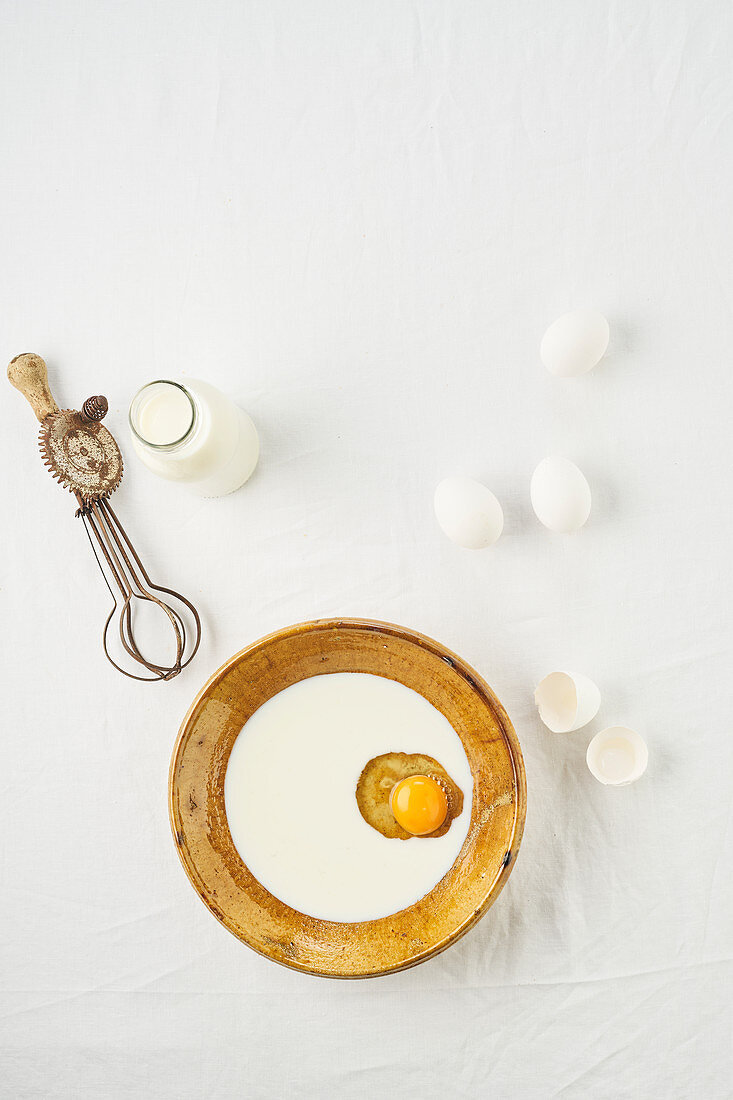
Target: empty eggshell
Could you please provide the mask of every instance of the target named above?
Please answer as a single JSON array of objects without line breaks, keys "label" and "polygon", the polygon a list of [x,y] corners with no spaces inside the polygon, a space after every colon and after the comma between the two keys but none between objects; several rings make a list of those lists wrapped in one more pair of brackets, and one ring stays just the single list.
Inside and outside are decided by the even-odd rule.
[{"label": "empty eggshell", "polygon": [[436,488],[434,498],[435,515],[441,528],[451,540],[463,547],[473,549],[485,548],[496,542],[503,530],[503,514],[501,506],[494,494],[484,484],[467,477],[450,477],[441,481]]},{"label": "empty eggshell", "polygon": [[543,362],[550,373],[559,377],[574,377],[588,372],[598,363],[605,353],[609,342],[609,325],[605,317],[597,310],[578,310],[564,314],[552,323],[546,331],[541,342],[540,353]]},{"label": "empty eggshell", "polygon": [[564,672],[552,672],[540,682],[535,692],[535,701],[542,721],[553,733],[566,733],[574,731],[584,726],[594,718],[600,708],[600,693],[598,687],[587,677],[581,674]]},{"label": "empty eggshell", "polygon": [[580,529],[587,521],[591,508],[591,492],[586,478],[575,464],[565,458],[550,456],[540,462],[532,475],[530,493],[533,508],[539,520],[548,528],[556,532],[568,533]]},{"label": "empty eggshell", "polygon": [[647,745],[638,733],[626,727],[615,726],[607,728],[595,735],[588,747],[586,757],[588,768],[596,779],[604,785],[627,785],[637,780],[646,770],[648,762],[648,752]]}]

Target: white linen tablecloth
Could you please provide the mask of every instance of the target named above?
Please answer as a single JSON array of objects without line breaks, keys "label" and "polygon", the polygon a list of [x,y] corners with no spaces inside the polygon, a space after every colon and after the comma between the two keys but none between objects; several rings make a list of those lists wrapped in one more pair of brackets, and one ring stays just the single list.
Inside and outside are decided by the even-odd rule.
[{"label": "white linen tablecloth", "polygon": [[[126,682],[102,659],[99,636],[108,600],[72,506],[40,464],[31,409],[5,382],[0,403],[3,513],[0,1094],[5,1097],[316,1098],[705,1098],[731,1096],[731,534],[733,7],[690,0],[441,0],[3,1],[0,11],[0,337],[5,360],[26,349],[43,355],[63,408],[102,391],[127,462],[116,503],[153,574],[192,595],[204,613],[205,637],[195,663],[174,682],[149,686]],[[418,628],[458,651],[490,681],[515,721],[530,785],[526,834],[516,869],[495,908],[458,946],[408,973],[362,983],[312,979],[265,962],[226,933],[198,901],[177,860],[166,813],[167,766],[180,719],[202,682],[233,652],[280,625],[326,615],[374,616]],[[188,375],[213,381],[251,411],[262,437],[261,467],[248,487],[226,499],[201,501],[149,475],[131,452],[124,419],[132,392],[150,378]],[[488,552],[464,552],[442,536],[431,512],[435,482],[453,472],[485,479],[506,508],[505,536]],[[590,523],[575,537],[550,536],[530,512],[529,475],[545,453],[567,454],[586,472],[594,493]],[[564,310],[586,304],[607,312],[613,335],[607,359],[588,377],[554,380],[537,358],[543,328]],[[602,687],[602,711],[590,728],[563,738],[538,723],[531,692],[542,674],[565,666],[587,673]],[[587,772],[583,756],[591,733],[615,722],[636,727],[649,742],[649,772],[632,788],[604,789]]]}]

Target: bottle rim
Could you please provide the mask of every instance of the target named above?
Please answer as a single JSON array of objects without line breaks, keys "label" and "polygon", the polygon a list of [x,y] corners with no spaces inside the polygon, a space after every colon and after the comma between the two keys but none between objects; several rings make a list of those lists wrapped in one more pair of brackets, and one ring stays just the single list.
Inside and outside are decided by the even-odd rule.
[{"label": "bottle rim", "polygon": [[[167,452],[180,446],[191,437],[197,424],[198,416],[196,403],[192,395],[186,387],[180,383],[167,379],[158,379],[147,383],[138,390],[131,400],[128,412],[128,423],[134,436],[141,444],[158,452]],[[173,386],[183,392],[188,400],[191,410],[191,420],[184,433],[177,439],[167,443],[154,443],[147,439],[139,430],[136,424],[137,414],[144,394],[153,387],[161,385]]]}]

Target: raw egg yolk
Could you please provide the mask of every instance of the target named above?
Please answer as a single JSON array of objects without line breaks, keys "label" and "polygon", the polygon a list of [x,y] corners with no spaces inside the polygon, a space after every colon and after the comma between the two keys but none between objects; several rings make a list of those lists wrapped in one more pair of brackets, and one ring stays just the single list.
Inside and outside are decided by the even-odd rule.
[{"label": "raw egg yolk", "polygon": [[432,833],[442,825],[448,813],[448,804],[445,792],[438,782],[426,775],[412,775],[395,784],[390,796],[390,808],[397,823],[410,834],[420,836]]}]

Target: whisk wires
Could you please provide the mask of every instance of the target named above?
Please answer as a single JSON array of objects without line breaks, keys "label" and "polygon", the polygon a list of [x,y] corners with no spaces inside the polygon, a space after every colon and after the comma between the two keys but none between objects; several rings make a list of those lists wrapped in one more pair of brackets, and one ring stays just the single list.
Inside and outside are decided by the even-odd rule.
[{"label": "whisk wires", "polygon": [[[77,515],[81,516],[93,553],[114,603],[103,630],[103,646],[106,657],[117,670],[130,678],[145,682],[173,679],[192,660],[200,644],[201,626],[199,614],[191,602],[175,590],[153,583],[122,524],[106,498],[86,500],[76,493],[79,504]],[[142,600],[156,605],[169,619],[175,637],[175,661],[170,665],[158,664],[145,657],[138,646],[134,633],[133,600]],[[121,646],[133,661],[152,675],[140,675],[120,665],[111,653],[109,633],[116,616]],[[190,611],[194,624],[193,638],[188,636],[182,615],[177,609],[154,593],[170,596]]]}]

